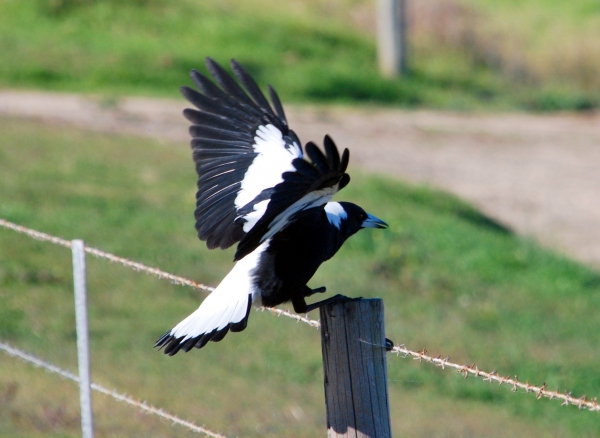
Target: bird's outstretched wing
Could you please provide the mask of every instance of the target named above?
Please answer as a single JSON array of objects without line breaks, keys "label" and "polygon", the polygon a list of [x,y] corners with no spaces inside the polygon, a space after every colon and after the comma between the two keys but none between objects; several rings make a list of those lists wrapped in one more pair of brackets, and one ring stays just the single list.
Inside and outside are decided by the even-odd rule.
[{"label": "bird's outstretched wing", "polygon": [[350,181],[346,172],[349,156],[347,148],[341,156],[333,142],[327,135],[324,142],[325,154],[313,143],[308,143],[305,150],[311,162],[305,160],[300,141],[294,132],[290,130],[280,101],[274,89],[268,86],[273,109],[254,80],[240,64],[232,59],[231,66],[239,84],[214,60],[207,58],[206,65],[216,84],[199,72],[192,70],[191,77],[199,91],[184,86],[181,90],[186,99],[198,109],[184,109],[184,116],[193,123],[189,130],[193,138],[191,142],[196,169],[199,177],[195,218],[199,238],[206,241],[208,248],[227,248],[239,241],[235,260],[240,260],[294,219],[294,214],[307,208],[323,205],[340,189]]}]

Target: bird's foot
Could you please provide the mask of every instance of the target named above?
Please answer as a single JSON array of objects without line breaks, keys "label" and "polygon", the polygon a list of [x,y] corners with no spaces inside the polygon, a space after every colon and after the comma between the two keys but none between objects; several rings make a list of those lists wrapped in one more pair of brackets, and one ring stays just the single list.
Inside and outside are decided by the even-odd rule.
[{"label": "bird's foot", "polygon": [[341,301],[347,300],[351,299],[341,294],[337,294],[337,295],[321,301],[307,305],[305,313],[307,313],[311,311],[326,305],[335,303]]},{"label": "bird's foot", "polygon": [[305,295],[305,297],[309,297],[317,293],[322,293],[326,292],[326,288],[327,287],[323,286],[318,288],[312,289],[311,288],[309,293]]},{"label": "bird's foot", "polygon": [[385,338],[385,348],[387,352],[393,351],[392,350],[394,346],[394,342],[387,338]]}]

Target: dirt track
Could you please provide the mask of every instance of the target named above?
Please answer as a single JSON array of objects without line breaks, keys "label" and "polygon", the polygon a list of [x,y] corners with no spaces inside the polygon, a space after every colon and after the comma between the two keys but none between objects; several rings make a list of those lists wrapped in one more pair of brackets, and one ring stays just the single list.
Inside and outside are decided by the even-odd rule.
[{"label": "dirt track", "polygon": [[[320,143],[324,134],[329,133],[340,146],[349,148],[352,153],[352,163],[374,171],[383,172],[416,182],[426,182],[453,192],[471,201],[488,214],[522,234],[532,235],[546,245],[562,250],[600,268],[600,115],[471,115],[425,111],[415,111],[294,107],[287,106],[288,117],[292,126],[303,141],[314,140]],[[187,124],[180,114],[185,105],[183,101],[131,98],[112,103],[73,95],[0,91],[0,114],[39,119],[51,122],[71,124],[100,131],[123,132],[188,142]]]}]

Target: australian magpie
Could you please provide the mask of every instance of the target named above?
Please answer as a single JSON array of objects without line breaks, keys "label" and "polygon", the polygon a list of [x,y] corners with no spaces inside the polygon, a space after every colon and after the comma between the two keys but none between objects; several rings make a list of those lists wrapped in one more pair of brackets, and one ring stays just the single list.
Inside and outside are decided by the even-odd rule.
[{"label": "australian magpie", "polygon": [[324,138],[324,153],[312,142],[305,144],[306,159],[299,138],[289,127],[279,98],[272,86],[268,87],[272,107],[248,72],[233,59],[230,63],[237,81],[212,59],[207,57],[206,65],[215,82],[197,71],[191,71],[191,78],[200,91],[184,86],[181,91],[185,98],[198,109],[184,109],[184,115],[190,122],[191,146],[199,179],[195,215],[198,236],[210,248],[227,248],[237,243],[234,268],[202,303],[197,310],[161,337],[155,344],[170,355],[202,347],[209,341],[221,341],[229,331],[238,332],[246,328],[250,310],[252,304],[270,307],[291,301],[296,313],[306,313],[338,297],[307,305],[305,298],[324,291],[325,287],[312,289],[306,285],[320,265],[334,255],[348,238],[363,228],[386,228],[387,224],[351,202],[329,202],[334,194],[348,184],[350,178],[346,171],[350,154],[346,148],[341,155],[329,135]]}]

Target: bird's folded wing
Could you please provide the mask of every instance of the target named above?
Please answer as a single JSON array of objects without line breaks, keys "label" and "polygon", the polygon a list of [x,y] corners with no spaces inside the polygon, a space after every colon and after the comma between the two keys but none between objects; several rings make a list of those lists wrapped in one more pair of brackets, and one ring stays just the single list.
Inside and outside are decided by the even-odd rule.
[{"label": "bird's folded wing", "polygon": [[232,69],[241,86],[214,60],[207,58],[207,67],[217,85],[197,71],[192,71],[192,78],[199,91],[182,86],[182,93],[197,109],[185,109],[184,116],[193,123],[191,128],[193,155],[199,177],[195,218],[199,238],[206,241],[209,248],[227,248],[239,241],[236,261],[253,251],[265,238],[285,226],[293,217],[294,212],[302,209],[304,204],[317,205],[324,196],[329,197],[349,181],[345,172],[349,154],[345,150],[341,159],[333,142],[326,137],[324,154],[312,143],[307,144],[306,151],[312,162],[305,161],[299,139],[289,128],[281,103],[275,91],[268,87],[273,109],[255,82],[242,66],[232,60]]}]

